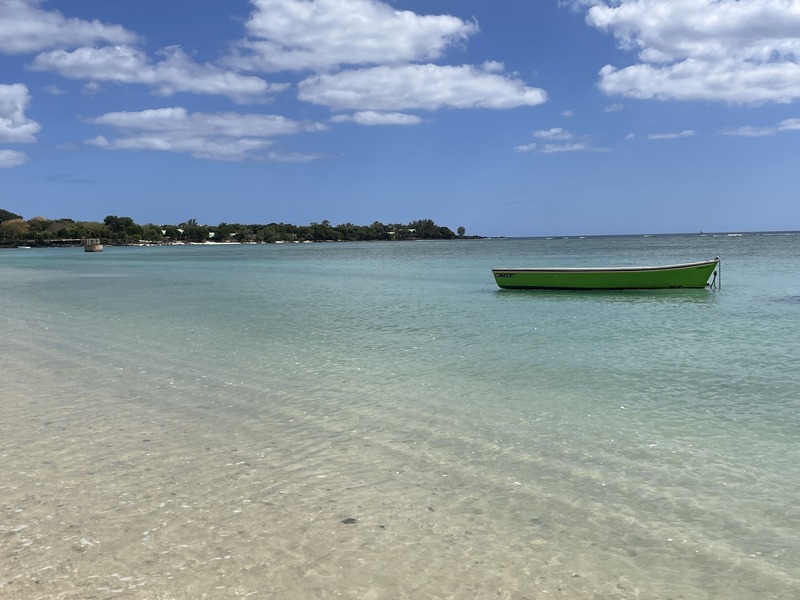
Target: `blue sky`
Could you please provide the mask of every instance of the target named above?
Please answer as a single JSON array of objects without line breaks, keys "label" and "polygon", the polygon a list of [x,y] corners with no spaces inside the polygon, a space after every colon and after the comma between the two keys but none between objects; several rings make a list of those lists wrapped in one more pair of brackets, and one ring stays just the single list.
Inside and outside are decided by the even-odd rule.
[{"label": "blue sky", "polygon": [[0,0],[0,207],[24,216],[101,221],[106,215],[129,216],[139,223],[178,223],[192,218],[201,223],[401,223],[428,218],[453,229],[463,225],[468,234],[522,236],[800,229],[800,2],[793,0],[241,0],[214,1]]}]

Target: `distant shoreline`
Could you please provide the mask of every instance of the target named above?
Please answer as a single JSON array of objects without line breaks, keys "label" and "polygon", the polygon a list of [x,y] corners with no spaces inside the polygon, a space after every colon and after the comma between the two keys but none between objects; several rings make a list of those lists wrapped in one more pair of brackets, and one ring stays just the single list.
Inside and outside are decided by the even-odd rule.
[{"label": "distant shoreline", "polygon": [[[608,238],[688,237],[731,237],[754,236],[781,236],[800,235],[800,230],[784,230],[751,231],[670,233],[601,234],[577,235],[519,236],[480,236],[474,235],[445,239],[430,239],[410,238],[387,241],[398,242],[408,242],[431,241],[440,242],[470,240],[541,240],[545,241]],[[103,241],[103,245],[107,247],[221,246],[269,245],[320,244],[383,241],[388,240],[301,240],[247,241],[243,242],[229,241],[222,242],[210,241],[199,242],[193,241],[143,241],[128,243],[112,243]],[[0,242],[0,249],[66,248],[80,248],[84,245],[79,240],[42,242],[31,240],[20,240],[15,242]]]},{"label": "distant shoreline", "polygon": [[[467,240],[506,239],[502,237],[493,238],[481,236],[464,236],[460,238],[444,239],[432,239],[410,238],[395,240],[306,240],[248,241],[242,242],[228,241],[224,242],[206,241],[202,242],[188,241],[143,241],[131,243],[117,243],[101,241],[101,245],[105,247],[158,247],[175,246],[179,247],[190,246],[233,246],[256,245],[285,245],[308,244],[355,243],[387,242],[392,243],[419,242],[442,242]],[[0,242],[0,249],[65,248],[81,248],[85,245],[79,241],[75,242],[56,241],[52,242],[39,242],[31,240],[24,240],[17,242]]]}]

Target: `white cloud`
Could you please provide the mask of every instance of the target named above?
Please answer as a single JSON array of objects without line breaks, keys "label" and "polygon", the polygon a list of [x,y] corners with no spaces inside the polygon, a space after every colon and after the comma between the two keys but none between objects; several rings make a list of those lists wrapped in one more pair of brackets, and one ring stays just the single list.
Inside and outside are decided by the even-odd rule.
[{"label": "white cloud", "polygon": [[112,81],[122,83],[152,83],[155,79],[155,70],[149,63],[145,53],[130,46],[106,46],[101,48],[85,47],[71,51],[57,50],[40,54],[36,57],[31,66],[36,71],[56,71],[63,76],[72,79],[91,79],[95,81]]},{"label": "white cloud", "polygon": [[153,61],[135,45],[141,41],[139,36],[118,25],[110,25],[99,22],[65,17],[61,12],[42,10],[42,0],[0,0],[0,53],[39,53],[30,65],[33,70],[56,72],[67,78],[90,81],[96,93],[99,82],[134,83],[151,86],[156,94],[166,96],[181,92],[212,95],[224,95],[238,102],[260,101],[268,94],[281,91],[288,86],[281,84],[270,84],[255,76],[246,76],[208,63],[200,64],[193,61],[178,46],[168,47],[160,51],[160,60]]},{"label": "white cloud", "polygon": [[543,130],[533,131],[533,137],[539,140],[544,140],[550,142],[540,146],[536,143],[532,143],[518,146],[514,148],[514,152],[530,152],[536,150],[542,154],[548,154],[566,152],[605,152],[609,150],[602,148],[596,148],[591,145],[586,136],[579,136],[584,139],[578,139],[569,131],[559,127]]},{"label": "white cloud", "polygon": [[251,76],[245,76],[207,64],[200,65],[191,60],[177,47],[169,47],[160,52],[166,58],[155,65],[155,71],[158,81],[155,87],[160,95],[171,95],[177,92],[189,92],[201,94],[227,95],[233,99],[249,100],[270,93],[278,92],[287,88],[288,84],[270,84],[259,78]]},{"label": "white cloud", "polygon": [[515,152],[520,153],[525,153],[533,151],[538,145],[534,142],[533,143],[522,145],[516,146],[514,149]]},{"label": "white cloud", "polygon": [[[130,84],[147,86],[154,95],[169,96],[181,93],[224,96],[236,102],[260,102],[290,86],[237,72],[236,68],[266,71],[316,70],[316,74],[299,83],[298,100],[326,106],[341,113],[331,118],[334,123],[350,122],[362,125],[415,125],[424,121],[412,111],[457,108],[505,109],[542,104],[548,98],[543,90],[528,86],[514,74],[507,74],[502,62],[489,60],[480,65],[445,66],[430,64],[478,32],[478,23],[448,15],[424,15],[394,8],[389,0],[250,0],[254,10],[245,24],[247,37],[224,63],[198,63],[178,46],[167,47],[155,54],[146,52],[139,36],[118,25],[66,17],[58,10],[44,10],[45,0],[0,0],[0,53],[32,53],[28,68],[83,82],[83,94],[95,94]],[[326,126],[277,116],[224,113],[189,113],[183,108],[110,113],[91,120],[91,124],[111,128],[86,143],[110,150],[154,150],[185,153],[204,159],[305,161],[317,155],[276,152],[271,147],[274,136],[321,130]],[[25,102],[12,121],[0,112],[0,140],[34,141],[40,125],[23,117],[28,100],[25,87]],[[53,83],[45,89],[54,96],[64,92]]]},{"label": "white cloud", "polygon": [[[484,108],[501,109],[537,105],[547,100],[544,90],[527,86],[514,75],[504,74],[504,64],[487,59],[482,65],[444,66],[423,63],[434,61],[478,32],[477,23],[446,14],[426,15],[394,8],[388,0],[250,0],[253,10],[245,24],[247,36],[222,63],[197,63],[178,46],[166,47],[153,56],[144,50],[139,37],[120,26],[66,17],[59,12],[43,10],[43,0],[0,0],[0,50],[36,53],[28,68],[85,82],[82,92],[91,95],[112,89],[111,84],[148,86],[155,95],[170,96],[180,93],[226,96],[236,102],[264,102],[270,95],[287,90],[289,84],[269,83],[257,76],[241,74],[241,70],[277,71],[312,70],[317,74],[300,83],[298,99],[352,114],[333,117],[333,122],[352,122],[367,125],[414,125],[423,119],[406,113],[411,110],[435,110],[443,108]],[[51,85],[48,90],[55,94],[61,90]]]},{"label": "white cloud", "polygon": [[10,168],[22,165],[28,160],[27,154],[17,151],[0,149],[0,168]]},{"label": "white cloud", "polygon": [[300,163],[309,162],[321,158],[321,155],[314,153],[284,153],[270,152],[262,159],[266,162]]},{"label": "white cloud", "polygon": [[684,130],[679,132],[652,134],[647,136],[647,139],[653,140],[676,139],[692,137],[696,136],[696,131],[692,130]]},{"label": "white cloud", "polygon": [[760,137],[772,135],[787,131],[795,131],[800,130],[800,119],[788,119],[781,122],[776,126],[770,127],[755,127],[749,126],[727,129],[721,132],[723,135],[745,137]]},{"label": "white cloud", "polygon": [[104,91],[104,88],[100,84],[96,82],[91,81],[84,84],[81,89],[81,93],[87,95],[93,95],[98,94]]},{"label": "white cloud", "polygon": [[35,135],[40,131],[41,127],[37,122],[26,117],[25,112],[30,101],[30,97],[27,86],[20,84],[0,84],[0,143],[30,143],[36,141]]},{"label": "white cloud", "polygon": [[68,46],[72,47],[97,43],[124,44],[135,43],[138,38],[136,34],[129,32],[119,25],[107,25],[95,20],[89,21],[73,18],[65,18],[59,11],[47,11],[40,9],[41,0],[0,0],[0,52],[14,54],[37,52],[45,49]]},{"label": "white cloud", "polygon": [[576,142],[569,144],[548,144],[542,147],[540,151],[541,153],[546,154],[568,152],[603,152],[608,150],[598,148],[594,148],[589,144],[585,142]]},{"label": "white cloud", "polygon": [[137,83],[151,86],[157,94],[167,96],[180,92],[216,95],[224,95],[238,101],[246,101],[261,97],[268,93],[283,90],[286,85],[271,85],[259,78],[237,74],[212,65],[195,63],[178,47],[165,48],[160,53],[164,59],[153,64],[141,50],[128,46],[107,46],[100,48],[79,48],[73,51],[56,50],[38,55],[31,66],[36,71],[55,71],[68,78],[77,79],[89,79],[94,82],[105,81],[120,83]]},{"label": "white cloud", "polygon": [[621,48],[637,53],[638,63],[627,67],[605,66],[600,70],[600,88],[607,94],[643,99],[715,100],[736,103],[792,102],[800,97],[800,4],[795,0],[613,0],[598,2],[588,10],[586,23],[614,34]]},{"label": "white cloud", "polygon": [[280,116],[252,114],[244,115],[233,113],[190,113],[182,107],[175,107],[134,112],[120,112],[104,114],[91,120],[93,124],[109,126],[119,131],[121,136],[110,140],[103,135],[87,140],[88,144],[107,149],[120,150],[155,150],[189,154],[196,158],[237,161],[259,157],[258,152],[273,144],[271,138],[275,136],[326,130],[325,124],[295,121]]},{"label": "white cloud", "polygon": [[390,112],[363,111],[348,115],[336,115],[330,120],[337,123],[344,122],[351,122],[366,126],[377,125],[416,125],[422,122],[421,118],[417,116],[404,113]]},{"label": "white cloud", "polygon": [[420,65],[382,66],[314,76],[299,83],[299,98],[304,101],[327,106],[339,110],[360,110],[393,111],[414,109],[435,110],[443,108],[480,108],[503,109],[538,105],[546,100],[546,94],[543,90],[525,86],[520,80],[485,71],[470,65],[458,66],[442,66],[428,64]]},{"label": "white cloud", "polygon": [[110,143],[104,139],[100,147],[119,150],[148,150],[165,151],[177,153],[186,153],[196,158],[202,159],[240,161],[252,153],[270,146],[272,142],[267,140],[230,138],[216,140],[201,136],[166,134],[161,135],[149,134],[138,134],[133,136],[119,138]]},{"label": "white cloud", "polygon": [[59,96],[67,93],[62,89],[55,85],[51,84],[44,87],[46,92],[54,96]]},{"label": "white cloud", "polygon": [[758,65],[740,61],[726,60],[714,63],[689,59],[663,68],[647,64],[636,65],[622,69],[606,66],[601,69],[601,89],[608,94],[617,94],[639,99],[714,100],[745,104],[760,104],[768,101],[786,103],[800,98],[800,65],[786,62],[766,65]]},{"label": "white cloud", "polygon": [[478,30],[477,25],[449,15],[419,15],[407,10],[395,10],[389,4],[374,0],[251,0],[255,8],[246,25],[248,38],[240,44],[236,53],[229,58],[229,63],[241,69],[267,71],[300,70],[308,69],[323,71],[346,65],[359,65],[397,63],[431,60],[440,57],[447,48],[466,39]]},{"label": "white cloud", "polygon": [[101,148],[109,148],[111,145],[109,141],[105,136],[100,135],[93,138],[87,139],[85,143]]},{"label": "white cloud", "polygon": [[785,120],[780,123],[779,128],[781,131],[794,130],[800,130],[800,119],[795,118]]},{"label": "white cloud", "polygon": [[539,139],[560,140],[568,140],[573,138],[572,134],[568,131],[561,128],[552,128],[548,130],[542,130],[534,132],[533,136]]},{"label": "white cloud", "polygon": [[602,0],[558,0],[558,6],[565,6],[571,10],[578,11],[586,7],[602,4]]},{"label": "white cloud", "polygon": [[742,127],[727,129],[722,131],[723,135],[738,137],[761,137],[773,135],[779,131],[777,128],[769,127],[764,127],[742,126]]}]

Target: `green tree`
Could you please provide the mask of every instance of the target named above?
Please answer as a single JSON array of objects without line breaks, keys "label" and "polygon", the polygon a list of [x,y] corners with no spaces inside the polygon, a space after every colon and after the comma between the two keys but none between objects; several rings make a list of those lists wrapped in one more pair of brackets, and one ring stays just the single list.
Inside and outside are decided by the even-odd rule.
[{"label": "green tree", "polygon": [[433,220],[429,219],[413,221],[406,226],[410,237],[421,239],[452,239],[456,236],[449,228],[437,226]]},{"label": "green tree", "polygon": [[88,237],[95,238],[100,238],[105,234],[106,229],[103,223],[88,221],[81,221],[81,222],[74,223],[73,231],[77,234],[73,237],[88,238]]},{"label": "green tree", "polygon": [[[70,219],[59,219],[54,221],[50,221],[46,231],[42,234],[43,238],[53,240],[58,239],[62,240],[67,239],[73,239],[87,237],[100,237],[99,233],[96,235],[88,235],[84,226],[80,223],[76,223]],[[104,230],[104,226],[97,224],[101,227],[93,231],[100,232]]]},{"label": "green tree", "polygon": [[14,213],[10,212],[6,210],[0,209],[0,223],[10,220],[18,219],[22,219],[23,217]]},{"label": "green tree", "polygon": [[151,242],[159,242],[165,239],[164,235],[160,226],[153,224],[147,224],[142,227],[142,239]]},{"label": "green tree", "polygon": [[465,236],[465,229],[463,226],[459,226],[457,230],[457,232],[458,236],[463,238],[464,234]]},{"label": "green tree", "polygon": [[41,238],[53,222],[43,217],[35,217],[27,221],[30,228],[30,234],[35,238]]},{"label": "green tree", "polygon": [[181,231],[179,231],[179,228],[174,225],[162,225],[161,229],[166,232],[164,235],[170,241],[181,241]]},{"label": "green tree", "polygon": [[29,224],[21,218],[11,219],[3,221],[0,225],[0,236],[7,239],[16,240],[25,238],[28,234],[30,230]]},{"label": "green tree", "polygon": [[104,218],[104,224],[108,231],[108,236],[116,241],[121,242],[137,241],[141,238],[142,232],[142,227],[135,223],[131,217],[119,217],[114,215],[110,215]]},{"label": "green tree", "polygon": [[202,225],[198,225],[196,219],[190,219],[186,222],[179,224],[178,228],[183,230],[181,237],[184,241],[197,242],[203,242],[209,240],[209,227]]}]

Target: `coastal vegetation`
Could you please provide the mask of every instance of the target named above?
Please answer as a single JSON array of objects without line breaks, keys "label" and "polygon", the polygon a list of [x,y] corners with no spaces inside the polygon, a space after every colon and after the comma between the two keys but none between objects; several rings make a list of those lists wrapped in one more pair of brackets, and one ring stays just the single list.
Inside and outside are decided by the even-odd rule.
[{"label": "coastal vegetation", "polygon": [[27,220],[20,215],[0,209],[0,245],[8,246],[23,245],[40,246],[77,245],[84,239],[93,238],[110,245],[210,243],[265,243],[310,242],[439,239],[464,238],[465,229],[459,226],[457,235],[447,227],[440,226],[430,219],[417,220],[406,224],[384,224],[376,221],[369,225],[357,225],[350,223],[335,225],[326,220],[298,226],[284,223],[255,224],[221,223],[215,226],[199,224],[195,218],[176,224],[137,224],[131,217],[110,215],[101,222],[77,221],[68,218],[52,219],[37,216]]}]

